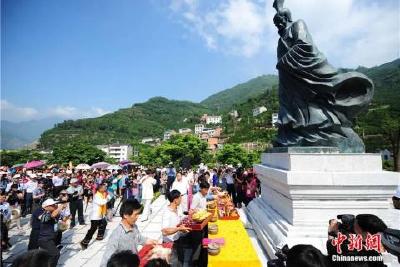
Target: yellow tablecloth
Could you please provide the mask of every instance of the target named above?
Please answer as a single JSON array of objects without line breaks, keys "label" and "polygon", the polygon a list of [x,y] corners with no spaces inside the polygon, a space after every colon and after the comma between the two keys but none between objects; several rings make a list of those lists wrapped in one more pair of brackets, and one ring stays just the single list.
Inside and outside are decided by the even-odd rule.
[{"label": "yellow tablecloth", "polygon": [[261,267],[262,265],[247,233],[240,219],[238,220],[219,220],[217,222],[219,230],[217,235],[210,235],[209,233],[209,238],[225,238],[225,244],[218,255],[214,256],[208,255],[208,267],[230,267],[234,266],[253,267]]}]

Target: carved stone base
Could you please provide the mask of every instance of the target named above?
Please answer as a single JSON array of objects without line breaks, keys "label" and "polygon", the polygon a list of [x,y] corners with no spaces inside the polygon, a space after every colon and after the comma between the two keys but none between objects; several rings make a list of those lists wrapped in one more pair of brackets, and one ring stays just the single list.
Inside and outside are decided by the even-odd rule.
[{"label": "carved stone base", "polygon": [[377,215],[390,227],[398,227],[400,223],[400,211],[393,209],[391,199],[400,181],[400,173],[382,171],[381,155],[376,154],[303,153],[263,153],[262,158],[262,164],[255,166],[255,170],[262,184],[262,197],[254,200],[248,205],[248,215],[259,238],[269,256],[273,258],[277,248],[287,243],[290,247],[296,244],[312,244],[326,254],[327,227],[329,219],[334,218],[339,214],[355,214],[368,213]]}]

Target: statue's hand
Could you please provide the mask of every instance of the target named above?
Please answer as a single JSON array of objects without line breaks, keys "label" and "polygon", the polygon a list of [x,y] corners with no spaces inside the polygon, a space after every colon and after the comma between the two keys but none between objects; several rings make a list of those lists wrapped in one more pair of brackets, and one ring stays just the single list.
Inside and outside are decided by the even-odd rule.
[{"label": "statue's hand", "polygon": [[275,0],[273,4],[273,6],[277,11],[278,13],[282,8],[283,10],[283,6],[284,0]]}]

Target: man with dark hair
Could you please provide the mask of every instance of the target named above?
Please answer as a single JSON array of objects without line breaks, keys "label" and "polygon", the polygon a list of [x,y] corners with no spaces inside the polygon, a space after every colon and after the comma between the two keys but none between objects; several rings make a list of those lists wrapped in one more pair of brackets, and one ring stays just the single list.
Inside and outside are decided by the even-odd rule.
[{"label": "man with dark hair", "polygon": [[11,267],[28,267],[26,266],[33,267],[50,267],[51,265],[51,257],[47,251],[43,250],[35,249],[36,250],[31,250],[20,255],[16,258],[15,259],[12,264]]},{"label": "man with dark hair", "polygon": [[208,193],[210,186],[210,185],[208,182],[204,181],[202,182],[200,182],[199,187],[200,187],[200,191],[196,193],[193,197],[193,199],[190,208],[192,210],[206,209],[207,207],[207,203],[206,196]]},{"label": "man with dark hair", "polygon": [[70,226],[72,229],[75,225],[75,218],[77,212],[78,214],[78,220],[80,225],[85,225],[84,217],[83,212],[83,188],[82,186],[78,184],[78,179],[74,178],[73,177],[70,181],[70,185],[66,190],[68,194],[70,202],[69,204],[71,215],[71,221]]},{"label": "man with dark hair", "polygon": [[37,186],[35,190],[33,190],[33,195],[32,193],[33,199],[33,207],[32,212],[37,209],[41,207],[41,203],[44,201],[45,195],[45,191],[43,187],[44,185],[42,180],[39,180],[37,184]]},{"label": "man with dark hair", "polygon": [[163,237],[163,242],[174,242],[172,253],[172,260],[173,266],[180,266],[184,264],[189,264],[191,261],[193,243],[196,241],[188,237],[187,239],[181,238],[191,230],[191,229],[187,227],[181,223],[181,217],[178,213],[178,207],[181,202],[181,193],[177,190],[171,190],[167,196],[170,203],[163,214],[162,219],[162,224],[161,229]]},{"label": "man with dark hair", "polygon": [[378,217],[376,215],[370,214],[360,214],[355,217],[357,218],[356,219],[354,225],[354,229],[357,234],[360,234],[364,236],[368,233],[373,234],[375,234],[383,232],[388,228],[384,222]]},{"label": "man with dark hair", "polygon": [[152,259],[146,263],[145,267],[166,267],[170,266],[167,261],[163,259],[158,258],[156,259]]},{"label": "man with dark hair", "polygon": [[178,207],[181,202],[181,193],[177,190],[171,190],[167,197],[170,203],[167,208],[163,214],[162,219],[162,225],[161,229],[163,237],[163,242],[173,242],[177,240],[181,235],[181,233],[187,233],[190,229],[181,224],[181,218],[178,212]]},{"label": "man with dark hair", "polygon": [[131,251],[129,250],[126,250],[114,253],[108,261],[106,267],[138,267],[140,264],[140,260],[138,256]]},{"label": "man with dark hair", "polygon": [[326,267],[331,266],[326,256],[321,253],[321,251],[311,245],[305,245],[301,244],[293,246],[288,252],[287,255],[287,259],[286,266],[289,267]]},{"label": "man with dark hair", "polygon": [[174,167],[172,162],[170,162],[166,170],[167,178],[166,197],[168,197],[168,195],[172,186],[173,182],[175,181],[176,173],[176,169]]},{"label": "man with dark hair", "polygon": [[120,223],[117,227],[112,233],[108,242],[103,258],[101,266],[106,266],[107,262],[110,258],[112,254],[125,250],[129,250],[136,254],[138,253],[137,248],[138,245],[147,245],[145,244],[155,245],[157,244],[157,240],[150,239],[145,237],[139,232],[138,228],[135,224],[142,210],[142,205],[135,199],[128,199],[123,202],[120,209],[120,214],[122,219]]},{"label": "man with dark hair", "polygon": [[144,206],[143,211],[143,213],[141,217],[141,221],[145,221],[149,219],[149,216],[151,212],[151,203],[154,196],[153,186],[156,184],[156,180],[154,178],[154,171],[150,169],[148,169],[145,174],[140,180],[139,182],[142,186],[142,202]]}]

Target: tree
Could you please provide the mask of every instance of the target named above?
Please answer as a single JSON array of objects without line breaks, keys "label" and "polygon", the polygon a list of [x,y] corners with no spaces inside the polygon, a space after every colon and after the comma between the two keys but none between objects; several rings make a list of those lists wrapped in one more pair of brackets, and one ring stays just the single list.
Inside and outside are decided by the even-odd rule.
[{"label": "tree", "polygon": [[99,149],[94,146],[87,143],[78,142],[71,143],[60,145],[54,148],[52,156],[50,161],[53,163],[62,164],[67,164],[71,162],[75,165],[82,163],[92,164],[97,162],[104,161],[106,157],[106,153]]},{"label": "tree", "polygon": [[394,164],[394,171],[400,172],[400,113],[388,106],[381,106],[369,110],[367,114],[360,118],[358,124],[359,128],[358,132],[362,134],[368,152],[374,152],[378,149],[388,148],[393,154]]},{"label": "tree", "polygon": [[148,166],[164,166],[171,162],[173,162],[176,166],[189,167],[205,162],[211,161],[213,159],[208,150],[208,144],[193,135],[175,135],[169,140],[156,147],[143,148],[138,158],[137,159],[140,164]]},{"label": "tree", "polygon": [[16,164],[25,163],[34,160],[46,160],[48,156],[44,154],[41,154],[39,151],[35,150],[12,150],[8,151],[0,151],[0,164],[3,166],[12,166]]},{"label": "tree", "polygon": [[383,112],[382,117],[382,123],[381,127],[383,136],[385,140],[389,145],[393,154],[394,164],[394,171],[400,172],[400,120],[398,116],[394,116],[388,112]]},{"label": "tree", "polygon": [[227,164],[236,165],[240,163],[241,163],[243,167],[247,168],[252,167],[253,164],[259,161],[260,153],[256,152],[251,152],[247,153],[242,147],[237,144],[226,144],[222,149],[217,152],[216,157],[218,162],[223,164]]}]

